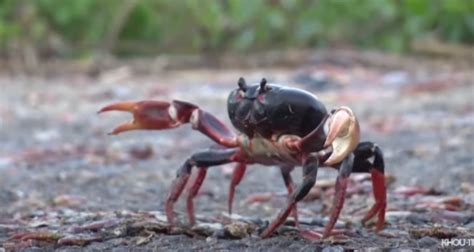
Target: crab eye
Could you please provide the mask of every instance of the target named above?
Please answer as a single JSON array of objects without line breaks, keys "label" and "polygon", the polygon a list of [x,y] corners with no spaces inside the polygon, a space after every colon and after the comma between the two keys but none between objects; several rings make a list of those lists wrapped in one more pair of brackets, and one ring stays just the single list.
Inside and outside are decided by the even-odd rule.
[{"label": "crab eye", "polygon": [[239,101],[243,100],[245,93],[245,92],[241,90],[237,90],[232,94],[234,95],[232,95],[235,102],[241,102]]}]

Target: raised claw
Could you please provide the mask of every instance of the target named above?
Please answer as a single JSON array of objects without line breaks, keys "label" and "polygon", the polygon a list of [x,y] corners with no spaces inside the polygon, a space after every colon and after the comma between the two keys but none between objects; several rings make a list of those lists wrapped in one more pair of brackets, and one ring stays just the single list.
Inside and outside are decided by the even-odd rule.
[{"label": "raised claw", "polygon": [[118,134],[125,131],[141,129],[148,129],[146,130],[154,129],[158,130],[163,129],[168,129],[177,127],[183,123],[188,122],[193,111],[197,109],[197,106],[189,103],[178,101],[174,101],[171,103],[161,101],[145,100],[134,102],[132,101],[115,103],[104,107],[97,112],[100,113],[111,111],[125,111],[133,114],[133,119],[130,121],[122,124],[113,129],[114,130],[108,134]]},{"label": "raised claw", "polygon": [[324,165],[333,165],[341,162],[348,155],[355,150],[359,142],[360,137],[360,133],[359,124],[354,114],[350,108],[344,106],[339,108],[329,117],[328,122],[328,130],[327,137],[325,142],[324,147],[332,146],[332,153],[329,158],[325,161]]},{"label": "raised claw", "polygon": [[122,102],[111,104],[102,108],[98,113],[110,111],[125,111],[133,114],[133,120],[122,124],[115,128],[110,134],[118,134],[125,131],[141,129],[148,130],[155,130],[172,129],[184,124],[190,123],[192,128],[201,132],[219,144],[228,147],[237,147],[237,142],[236,135],[229,129],[218,119],[208,112],[201,110],[198,106],[184,101],[174,100],[171,103],[167,102],[151,100],[144,100],[135,102]]}]

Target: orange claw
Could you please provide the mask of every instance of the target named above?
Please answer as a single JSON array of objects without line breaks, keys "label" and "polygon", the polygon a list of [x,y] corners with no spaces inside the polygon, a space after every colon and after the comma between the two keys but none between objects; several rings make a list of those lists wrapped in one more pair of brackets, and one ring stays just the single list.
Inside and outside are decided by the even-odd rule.
[{"label": "orange claw", "polygon": [[104,107],[97,112],[100,113],[110,111],[123,111],[132,112],[136,109],[137,105],[138,102],[135,102],[130,101],[126,102],[120,102],[111,104]]},{"label": "orange claw", "polygon": [[219,144],[228,147],[237,147],[236,135],[230,130],[218,119],[211,114],[200,109],[195,105],[184,101],[174,100],[170,103],[168,102],[149,100],[142,101],[132,102],[133,101],[115,103],[104,107],[97,112],[100,113],[111,111],[125,111],[133,114],[133,119],[120,125],[114,129],[108,134],[118,134],[125,131],[141,129],[148,130],[156,130],[171,129],[190,122],[193,129],[200,131]]},{"label": "orange claw", "polygon": [[131,101],[115,103],[104,107],[97,112],[100,113],[111,111],[125,111],[133,114],[133,120],[122,124],[113,129],[113,131],[109,133],[114,135],[125,131],[141,129],[165,129],[174,128],[180,125],[181,123],[178,119],[179,115],[176,107],[187,104],[177,104],[174,102],[171,104],[167,102],[147,100],[134,102]]}]

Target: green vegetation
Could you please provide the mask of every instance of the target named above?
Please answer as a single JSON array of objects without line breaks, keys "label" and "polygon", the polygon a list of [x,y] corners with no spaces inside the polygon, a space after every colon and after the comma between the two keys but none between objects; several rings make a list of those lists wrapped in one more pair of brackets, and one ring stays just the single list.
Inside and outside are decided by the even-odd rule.
[{"label": "green vegetation", "polygon": [[222,50],[241,51],[253,51],[286,48],[298,48],[351,45],[401,52],[408,50],[411,42],[420,37],[432,37],[443,41],[459,43],[474,43],[474,0],[293,0],[181,0],[35,0],[0,0],[0,55],[8,55],[12,52],[29,48],[44,55],[67,56],[65,57],[86,55],[101,50],[122,54],[130,53],[209,52],[217,52]]}]

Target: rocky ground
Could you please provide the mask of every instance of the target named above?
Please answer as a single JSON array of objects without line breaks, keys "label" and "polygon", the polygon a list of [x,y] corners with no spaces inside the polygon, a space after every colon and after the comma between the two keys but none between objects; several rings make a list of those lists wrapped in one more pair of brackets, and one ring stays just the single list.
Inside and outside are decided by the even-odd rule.
[{"label": "rocky ground", "polygon": [[[0,75],[0,225],[0,246],[8,250],[30,249],[71,251],[76,250],[190,250],[265,250],[273,249],[296,250],[368,248],[442,248],[442,238],[474,238],[474,97],[472,61],[364,54],[352,53],[347,57],[341,56],[333,58],[313,56],[307,62],[288,66],[220,69],[208,68],[173,70],[163,69],[144,74],[126,63],[93,77],[79,72],[48,75],[24,75],[5,72]],[[352,176],[349,194],[337,226],[345,234],[318,241],[309,241],[301,237],[290,221],[269,239],[258,239],[258,234],[285,204],[285,188],[278,169],[274,167],[252,166],[237,189],[233,216],[227,216],[227,190],[233,166],[227,165],[210,169],[206,180],[195,202],[199,225],[191,227],[186,224],[184,199],[177,203],[175,208],[182,224],[173,228],[167,226],[163,214],[165,197],[177,168],[193,151],[208,147],[212,142],[188,126],[161,132],[141,131],[112,136],[105,134],[117,124],[129,119],[129,115],[118,113],[97,115],[96,110],[113,101],[145,99],[171,100],[175,98],[195,103],[228,123],[225,105],[228,92],[235,87],[241,75],[249,82],[258,82],[263,76],[272,82],[305,89],[317,95],[330,108],[343,105],[351,106],[361,122],[362,139],[376,142],[384,149],[388,187],[388,205],[385,231],[375,234],[370,227],[361,227],[360,220],[373,203],[370,178],[363,175]],[[311,195],[298,205],[302,229],[322,229],[329,214],[336,171],[323,168]],[[268,200],[253,204],[250,196],[256,193]],[[297,183],[301,180],[301,170],[294,170],[294,178]]]}]

